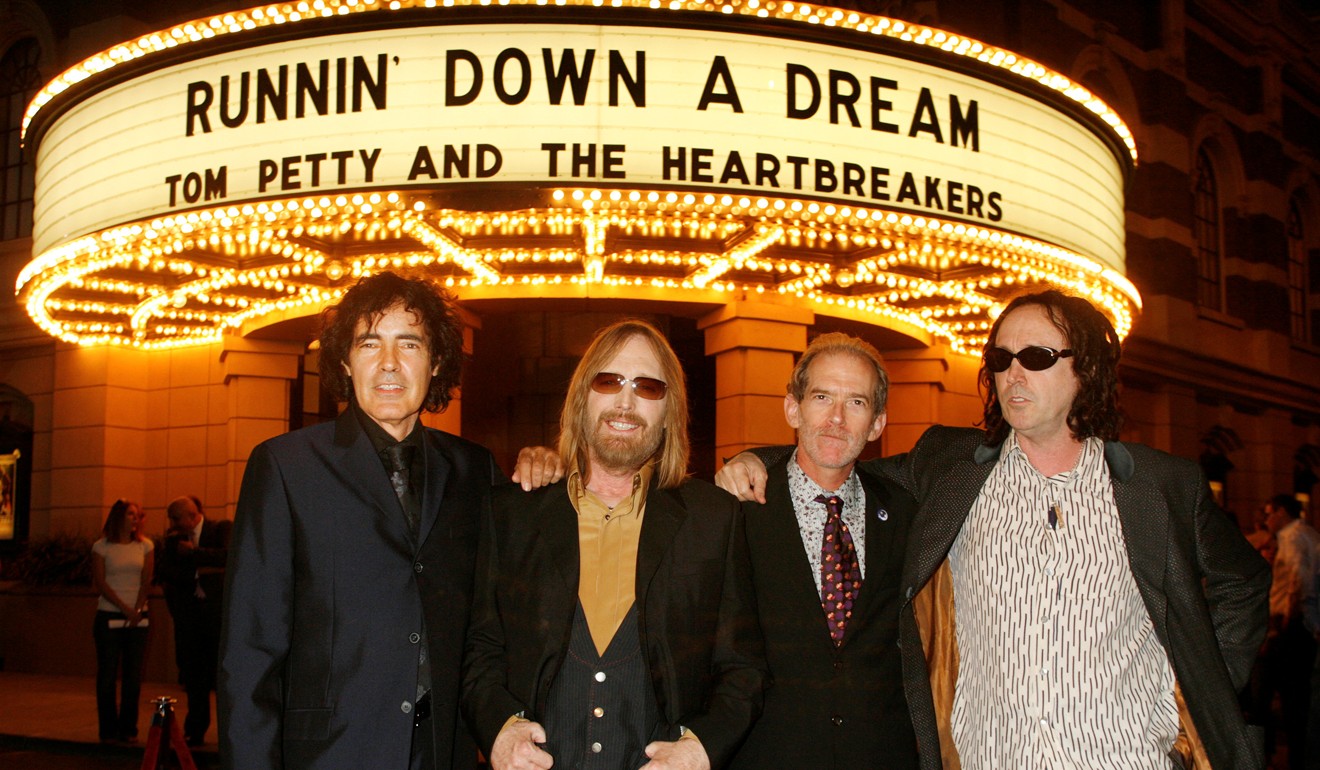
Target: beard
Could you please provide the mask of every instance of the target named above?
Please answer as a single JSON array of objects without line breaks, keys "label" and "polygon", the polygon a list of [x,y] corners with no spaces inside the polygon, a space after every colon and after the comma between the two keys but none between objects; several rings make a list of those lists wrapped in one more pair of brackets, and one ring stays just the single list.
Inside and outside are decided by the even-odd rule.
[{"label": "beard", "polygon": [[[612,410],[601,414],[591,435],[588,445],[595,460],[608,470],[630,472],[640,469],[656,452],[660,446],[663,430],[660,426],[652,426],[637,413]],[[606,423],[617,419],[625,419],[638,425],[637,429],[627,435],[618,435],[611,432]]]}]

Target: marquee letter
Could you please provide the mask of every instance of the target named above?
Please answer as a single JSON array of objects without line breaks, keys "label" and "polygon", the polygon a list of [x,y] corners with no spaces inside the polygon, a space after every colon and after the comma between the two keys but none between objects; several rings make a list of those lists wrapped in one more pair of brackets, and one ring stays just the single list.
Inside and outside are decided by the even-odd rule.
[{"label": "marquee letter", "polygon": [[[445,95],[445,106],[462,106],[472,103],[477,97],[482,87],[482,68],[476,55],[470,51],[462,49],[446,50]],[[455,84],[457,73],[457,65],[459,61],[466,62],[472,69],[472,83],[467,93],[457,94]],[[432,173],[434,178],[434,169]]]},{"label": "marquee letter", "polygon": [[[813,116],[819,108],[821,99],[820,83],[817,77],[808,67],[791,63],[786,66],[787,86],[787,117],[794,119],[807,119]],[[804,77],[810,89],[810,99],[809,106],[802,108],[797,107],[797,81],[799,76]]]},{"label": "marquee letter", "polygon": [[[711,102],[729,104],[735,113],[743,112],[729,68],[725,57],[721,55],[714,58],[701,97],[698,107],[698,111],[705,111]],[[719,92],[714,91],[717,80],[721,81],[725,91]]]},{"label": "marquee letter", "polygon": [[194,132],[194,117],[200,122],[202,133],[210,133],[211,129],[207,113],[212,102],[214,94],[210,84],[201,81],[188,84],[187,107],[187,117],[186,136],[192,136]]},{"label": "marquee letter", "polygon": [[408,177],[409,181],[415,180],[420,176],[424,175],[433,180],[438,177],[433,160],[427,146],[423,145],[418,147]]},{"label": "marquee letter", "polygon": [[923,87],[919,95],[917,106],[910,128],[908,136],[913,137],[922,132],[933,134],[935,140],[939,143],[944,142],[938,117],[934,107],[933,98],[929,88]]}]

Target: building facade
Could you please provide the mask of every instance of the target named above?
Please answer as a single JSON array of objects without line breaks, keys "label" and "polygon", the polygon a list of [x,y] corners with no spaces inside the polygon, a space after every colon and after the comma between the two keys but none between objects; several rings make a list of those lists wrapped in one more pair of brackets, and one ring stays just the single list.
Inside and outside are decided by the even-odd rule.
[{"label": "building facade", "polygon": [[[841,2],[840,25],[876,24],[868,14],[1014,51],[1098,95],[1131,131],[1132,153],[1103,191],[1118,191],[1119,254],[1110,293],[1132,307],[1122,370],[1125,437],[1198,460],[1245,527],[1262,500],[1282,490],[1312,495],[1320,468],[1320,78],[1315,15],[1294,2],[1039,2]],[[448,280],[464,308],[470,355],[462,399],[427,422],[485,443],[507,467],[521,445],[553,443],[564,383],[592,330],[622,315],[642,315],[665,328],[684,361],[693,395],[694,473],[708,475],[724,457],[748,445],[792,440],[782,416],[782,391],[795,356],[813,334],[840,329],[868,338],[885,353],[893,378],[887,431],[874,453],[902,452],[931,424],[972,425],[978,420],[976,334],[994,310],[984,304],[1047,268],[1016,252],[1011,270],[981,253],[969,261],[945,260],[939,235],[868,228],[842,213],[815,229],[762,211],[745,231],[723,231],[760,204],[675,201],[687,224],[643,216],[644,204],[616,203],[609,235],[591,240],[591,201],[608,210],[612,199],[590,197],[545,205],[506,187],[489,194],[467,188],[426,205],[457,212],[457,199],[486,194],[488,218],[454,216],[431,231],[399,214],[406,239],[383,227],[378,240],[426,244],[449,261],[423,256],[390,263]],[[34,196],[74,154],[48,119],[39,142],[24,133],[31,101],[55,78],[96,54],[194,20],[253,10],[240,3],[12,1],[0,3],[0,97],[5,109],[0,164],[0,286],[0,374],[0,453],[17,449],[15,539],[97,529],[110,502],[122,496],[143,502],[151,531],[164,530],[164,505],[179,494],[198,494],[217,515],[232,515],[247,452],[262,439],[335,414],[315,375],[315,310],[364,263],[365,235],[322,233],[314,220],[290,220],[278,243],[232,245],[223,230],[213,232],[215,252],[270,249],[332,255],[311,283],[283,263],[244,262],[243,287],[197,284],[229,268],[223,258],[207,263],[192,235],[157,255],[165,273],[172,254],[192,253],[176,280],[190,289],[122,311],[110,306],[139,286],[128,267],[67,279],[34,306],[34,260],[59,240],[59,223],[34,226]],[[594,243],[604,253],[593,290],[556,283],[550,267],[537,268],[523,290],[507,288],[526,262],[574,249],[587,272]],[[1036,207],[1062,229],[1096,211],[1085,201],[1060,194]],[[137,337],[177,335],[156,345],[111,339],[115,313],[156,318]],[[189,91],[189,133],[224,119],[217,81],[215,111],[207,114],[205,86]],[[297,300],[243,317],[244,297],[268,297],[298,284]],[[499,220],[498,209],[562,213],[565,223]],[[209,183],[200,171],[193,187],[184,173],[168,188],[178,197],[203,199]],[[302,200],[307,209],[264,211],[271,218],[370,205]],[[262,14],[298,14],[327,7],[322,2],[263,5]],[[509,257],[464,266],[457,245]],[[275,166],[269,183],[295,185],[312,174]],[[70,222],[112,204],[102,198],[68,207]],[[849,96],[847,70],[830,69],[829,92]],[[706,90],[728,107],[733,91],[714,75]],[[607,165],[607,157],[574,156],[564,148],[564,163]],[[206,323],[227,313],[224,333],[209,337]],[[862,307],[875,295],[895,313]],[[539,238],[534,247],[509,245],[527,233]],[[501,274],[485,282],[467,278],[489,269]],[[843,231],[859,248],[842,255]],[[500,100],[519,98],[507,79]],[[299,35],[272,31],[280,46]],[[116,137],[128,152],[136,131]],[[952,280],[969,289],[951,297]]]}]

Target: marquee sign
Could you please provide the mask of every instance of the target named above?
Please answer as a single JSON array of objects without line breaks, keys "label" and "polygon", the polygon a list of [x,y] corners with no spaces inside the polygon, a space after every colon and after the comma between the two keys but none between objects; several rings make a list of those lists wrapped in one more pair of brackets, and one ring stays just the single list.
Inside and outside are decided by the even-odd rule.
[{"label": "marquee sign", "polygon": [[[875,31],[902,23],[857,15],[831,38],[817,24],[783,25],[793,5],[730,25],[720,17],[733,8],[748,16],[759,7],[754,0],[719,13],[679,13],[619,7],[566,15],[559,8],[523,9],[511,23],[500,6],[450,19],[441,11],[392,16],[378,7],[370,24],[308,24],[306,35],[262,34],[258,24],[209,25],[233,38],[223,47],[199,33],[196,45],[164,46],[158,61],[131,62],[132,75],[42,95],[29,112],[38,142],[33,263],[20,279],[20,287],[45,272],[103,253],[105,236],[150,239],[197,214],[231,223],[210,233],[212,247],[237,223],[273,222],[287,200],[331,201],[349,194],[433,207],[436,194],[457,209],[491,210],[490,195],[513,190],[523,200],[569,188],[760,202],[784,212],[824,208],[955,225],[960,232],[1005,234],[1002,243],[1063,256],[1062,275],[1083,263],[1100,285],[1116,277],[1123,304],[1137,300],[1123,283],[1124,181],[1132,162],[1130,137],[1115,116],[1044,81],[1058,75],[1006,69],[1004,52],[962,39],[941,54]],[[147,250],[156,256],[199,249],[187,228]],[[842,258],[820,266],[821,275],[876,273]],[[305,259],[298,273],[315,272],[329,260]]]}]

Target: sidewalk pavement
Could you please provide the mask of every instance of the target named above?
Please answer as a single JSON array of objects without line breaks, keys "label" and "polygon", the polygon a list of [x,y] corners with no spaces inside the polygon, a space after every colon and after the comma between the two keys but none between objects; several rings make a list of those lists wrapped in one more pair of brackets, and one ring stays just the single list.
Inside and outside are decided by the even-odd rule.
[{"label": "sidewalk pavement", "polygon": [[[39,675],[0,671],[0,738],[65,750],[104,751],[99,741],[94,679],[90,677]],[[140,741],[146,739],[154,711],[153,699],[164,696],[176,699],[175,714],[181,721],[186,711],[186,697],[181,686],[174,683],[142,682],[139,724]],[[191,750],[194,757],[212,766],[217,751],[214,718],[204,744]],[[135,752],[140,756],[144,748],[140,742],[136,746],[124,748],[120,752]]]}]

